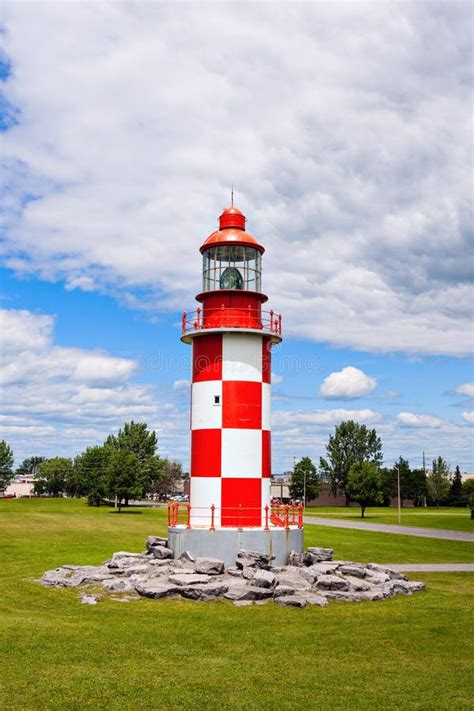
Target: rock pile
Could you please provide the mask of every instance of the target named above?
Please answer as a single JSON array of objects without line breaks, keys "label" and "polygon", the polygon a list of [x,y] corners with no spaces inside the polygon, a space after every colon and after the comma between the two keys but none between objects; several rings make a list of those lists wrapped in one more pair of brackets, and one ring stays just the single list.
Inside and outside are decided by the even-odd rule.
[{"label": "rock pile", "polygon": [[[288,565],[280,567],[272,566],[273,556],[250,550],[241,550],[238,554],[235,567],[225,568],[223,561],[208,557],[195,558],[188,552],[183,553],[176,561],[166,539],[151,535],[147,540],[145,553],[117,552],[101,566],[80,566],[66,565],[44,573],[41,584],[51,587],[83,587],[99,585],[110,593],[130,593],[156,599],[177,596],[193,600],[209,601],[221,598],[232,601],[237,605],[244,606],[272,600],[280,605],[302,607],[309,605],[326,606],[329,600],[355,601],[374,601],[400,594],[408,595],[424,589],[424,583],[410,581],[401,573],[376,564],[363,564],[332,560],[333,550],[313,547],[302,554],[293,551],[289,556]],[[84,604],[93,604],[100,599],[100,595],[82,594]]]}]

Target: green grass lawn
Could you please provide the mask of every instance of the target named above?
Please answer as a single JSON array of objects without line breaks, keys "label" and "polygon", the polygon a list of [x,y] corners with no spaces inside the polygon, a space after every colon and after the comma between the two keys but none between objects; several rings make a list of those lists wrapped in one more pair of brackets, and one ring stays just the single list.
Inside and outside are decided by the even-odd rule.
[{"label": "green grass lawn", "polygon": [[[239,609],[226,602],[154,601],[143,599],[127,603],[105,600],[94,607],[80,605],[78,591],[41,588],[33,579],[47,569],[63,563],[100,563],[116,550],[141,551],[147,534],[164,532],[166,522],[164,510],[134,510],[118,515],[105,508],[91,509],[79,501],[55,500],[0,501],[0,709],[134,709],[145,710],[284,709],[364,711],[371,709],[472,709],[472,664],[473,574],[435,574],[410,576],[427,581],[427,592],[375,603],[333,604],[327,608],[287,609],[272,604]],[[337,558],[401,561],[400,555],[418,556],[417,560],[467,560],[470,544],[437,540],[438,550],[422,547],[432,541],[401,536],[307,526],[307,543],[334,546]]]},{"label": "green grass lawn", "polygon": [[[466,508],[401,508],[401,525],[474,532],[474,521],[470,517],[470,510]],[[306,514],[330,518],[334,518],[354,520],[371,523],[398,524],[398,512],[397,508],[376,507],[367,509],[363,520],[360,515],[360,507],[307,507]]]}]

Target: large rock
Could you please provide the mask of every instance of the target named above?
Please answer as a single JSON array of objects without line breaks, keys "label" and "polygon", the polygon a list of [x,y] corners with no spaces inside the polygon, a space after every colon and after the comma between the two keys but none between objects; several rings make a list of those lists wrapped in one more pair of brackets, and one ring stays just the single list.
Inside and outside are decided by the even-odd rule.
[{"label": "large rock", "polygon": [[349,584],[351,591],[366,591],[370,590],[374,588],[374,584],[368,581],[351,575],[346,575],[345,579]]},{"label": "large rock", "polygon": [[302,575],[303,568],[292,567],[288,567],[286,571],[277,575],[279,585],[285,585],[293,588],[298,591],[311,590],[312,583]]},{"label": "large rock", "polygon": [[318,547],[307,547],[306,555],[310,555],[311,557],[316,559],[309,563],[310,565],[314,562],[319,562],[328,561],[332,560],[333,556],[333,549]]},{"label": "large rock", "polygon": [[388,575],[390,579],[394,579],[407,580],[407,576],[400,572],[384,566],[378,565],[380,564],[369,563],[366,567],[369,571],[373,571],[379,573]]},{"label": "large rock", "polygon": [[285,596],[276,598],[275,602],[279,605],[284,606],[290,606],[295,607],[302,608],[306,607],[307,601],[305,598],[295,595]]},{"label": "large rock", "polygon": [[375,571],[370,569],[366,569],[366,579],[373,583],[377,585],[381,585],[387,582],[391,579],[389,575],[385,573]]},{"label": "large rock", "polygon": [[236,565],[239,569],[243,569],[247,567],[251,567],[261,569],[269,569],[271,566],[271,562],[275,556],[255,551],[245,549],[241,549],[237,555]]},{"label": "large rock", "polygon": [[41,584],[50,587],[77,587],[97,583],[111,576],[110,571],[106,566],[63,566],[54,570],[45,572],[41,580]]},{"label": "large rock", "polygon": [[293,595],[296,591],[294,587],[289,586],[285,585],[279,585],[274,589],[273,594],[274,598]]},{"label": "large rock", "polygon": [[308,605],[326,607],[328,604],[327,598],[320,595],[312,594],[310,595],[306,595],[304,596]]},{"label": "large rock", "polygon": [[346,580],[341,577],[334,575],[322,575],[317,578],[316,587],[320,589],[327,590],[338,590],[345,591],[349,590],[349,584]]},{"label": "large rock", "polygon": [[293,550],[292,549],[288,555],[287,561],[287,565],[290,566],[299,567],[303,565],[303,554],[297,551]]},{"label": "large rock", "polygon": [[[122,569],[116,569],[119,574],[123,577],[128,577],[134,575],[152,575],[156,572],[153,566],[146,565],[133,565]],[[114,572],[113,568],[110,572]]]},{"label": "large rock", "polygon": [[206,575],[199,574],[193,573],[177,573],[169,576],[169,582],[175,585],[182,586],[200,585],[207,584],[211,580],[210,576]]},{"label": "large rock", "polygon": [[224,593],[224,598],[230,600],[236,600],[240,599],[246,588],[246,586],[241,582],[239,585],[231,584],[228,585],[228,590]]},{"label": "large rock", "polygon": [[102,587],[108,591],[114,593],[125,592],[129,592],[135,589],[135,586],[133,582],[130,578],[110,578],[102,581]]},{"label": "large rock", "polygon": [[195,562],[195,558],[193,556],[190,552],[186,550],[180,555],[179,560],[185,563],[193,563]]},{"label": "large rock", "polygon": [[368,598],[364,597],[368,594],[365,592],[355,592],[339,590],[328,590],[325,594],[326,597],[331,599],[349,602],[359,602]]},{"label": "large rock", "polygon": [[363,578],[367,575],[364,566],[350,563],[344,563],[337,566],[337,572],[344,575],[348,575],[359,578]]},{"label": "large rock", "polygon": [[300,574],[312,584],[316,581],[319,576],[324,575],[329,575],[333,573],[338,568],[337,564],[331,563],[316,563],[312,565],[301,569]]},{"label": "large rock", "polygon": [[244,588],[243,593],[239,596],[238,600],[263,600],[269,598],[273,596],[273,591],[267,588],[262,588],[251,586]]},{"label": "large rock", "polygon": [[216,558],[206,557],[198,557],[195,562],[194,568],[197,573],[201,573],[209,575],[219,575],[224,573],[225,566],[223,561]]},{"label": "large rock", "polygon": [[234,577],[242,577],[242,570],[241,570],[235,566],[230,566],[232,567],[227,568],[227,574]]},{"label": "large rock", "polygon": [[146,547],[148,552],[152,552],[155,547],[159,546],[168,547],[168,539],[163,537],[157,536],[148,536],[146,543]]},{"label": "large rock", "polygon": [[258,570],[253,577],[252,582],[254,586],[265,588],[271,588],[275,587],[277,580],[275,574],[269,571],[265,570]]},{"label": "large rock", "polygon": [[183,597],[194,600],[210,601],[218,597],[222,596],[227,592],[228,588],[226,584],[222,582],[215,582],[205,585],[194,585],[187,587],[180,588],[179,592]]},{"label": "large rock", "polygon": [[127,567],[146,563],[148,560],[146,554],[134,553],[120,551],[113,554],[112,559],[106,564],[108,568],[122,568],[122,569]]},{"label": "large rock", "polygon": [[168,583],[153,581],[152,580],[144,582],[135,585],[135,589],[140,595],[151,598],[158,599],[174,595],[181,591],[179,586]]},{"label": "large rock", "polygon": [[172,550],[164,546],[159,545],[152,548],[152,552],[154,557],[161,560],[166,559],[172,559],[174,554]]},{"label": "large rock", "polygon": [[408,581],[400,579],[392,579],[384,583],[382,587],[385,592],[390,592],[394,594],[401,594],[410,595],[414,592],[425,590],[425,586],[423,582]]}]

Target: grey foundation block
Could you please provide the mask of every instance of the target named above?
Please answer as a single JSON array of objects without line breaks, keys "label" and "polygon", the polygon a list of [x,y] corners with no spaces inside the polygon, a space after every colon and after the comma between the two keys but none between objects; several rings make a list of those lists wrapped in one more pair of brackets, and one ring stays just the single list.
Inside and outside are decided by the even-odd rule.
[{"label": "grey foundation block", "polygon": [[253,550],[275,556],[272,562],[276,566],[286,565],[288,554],[292,551],[303,552],[303,530],[294,527],[287,530],[282,528],[273,528],[267,531],[260,529],[245,529],[239,530],[234,528],[218,529],[211,531],[207,529],[187,529],[183,526],[168,528],[168,545],[174,552],[174,558],[178,558],[185,551],[189,551],[194,557],[209,556],[217,558],[223,561],[226,567],[234,565],[239,549]]}]

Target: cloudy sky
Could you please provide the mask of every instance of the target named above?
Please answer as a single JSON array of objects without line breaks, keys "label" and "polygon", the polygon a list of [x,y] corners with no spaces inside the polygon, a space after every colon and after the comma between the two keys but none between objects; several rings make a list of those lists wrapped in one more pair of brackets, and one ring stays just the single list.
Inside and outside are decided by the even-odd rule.
[{"label": "cloudy sky", "polygon": [[248,217],[248,229],[265,245],[264,288],[274,309],[283,313],[285,341],[274,353],[273,468],[276,473],[290,468],[295,456],[319,457],[335,424],[350,417],[375,426],[382,437],[387,464],[403,453],[415,465],[440,454],[466,471],[473,471],[472,265],[471,120],[471,5],[467,2],[310,2],[300,3],[5,2],[3,14],[1,69],[2,192],[1,297],[2,410],[0,435],[13,445],[17,461],[32,454],[72,456],[133,417],[158,430],[161,453],[188,462],[189,348],[179,342],[181,311],[191,309],[200,286],[200,244],[212,230],[234,184],[236,203]]}]

